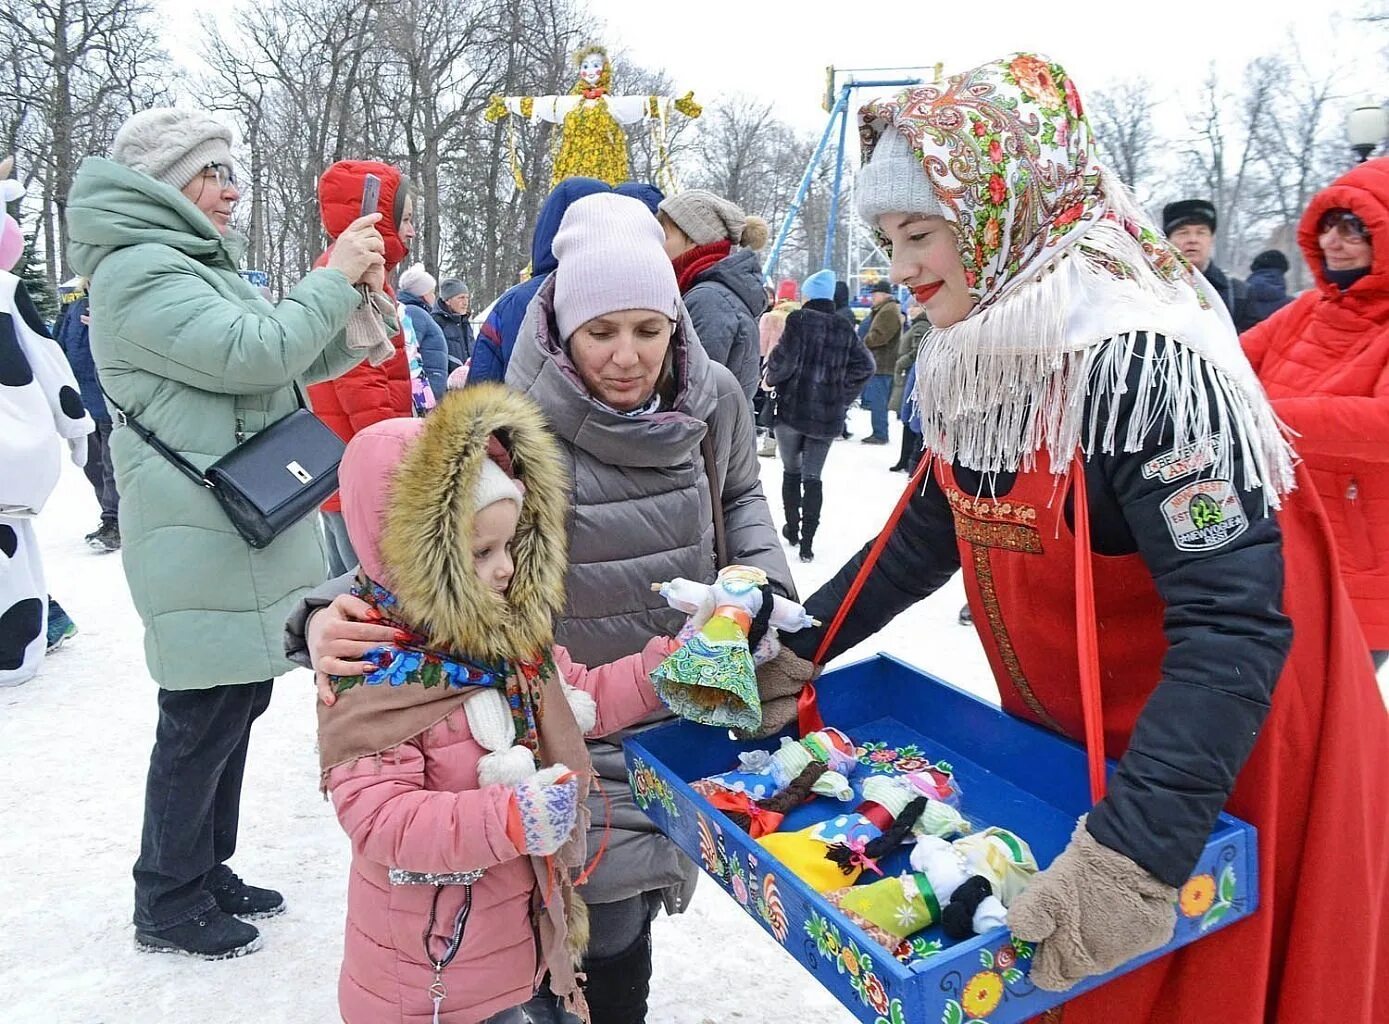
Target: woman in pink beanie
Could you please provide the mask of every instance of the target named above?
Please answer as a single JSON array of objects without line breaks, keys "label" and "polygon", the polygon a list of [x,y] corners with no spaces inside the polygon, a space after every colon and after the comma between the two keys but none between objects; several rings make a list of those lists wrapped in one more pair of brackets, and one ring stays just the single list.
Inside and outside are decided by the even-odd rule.
[{"label": "woman in pink beanie", "polygon": [[[794,587],[761,485],[750,405],[734,374],[708,356],[693,332],[657,222],[642,202],[601,192],[579,199],[567,210],[553,243],[559,266],[532,299],[509,364],[506,383],[537,403],[560,446],[571,480],[566,600],[555,621],[555,637],[580,663],[603,664],[641,650],[653,635],[675,634],[685,618],[648,589],[651,582],[680,578],[712,583],[719,564],[753,565],[765,571],[778,593],[795,598]],[[580,890],[591,911],[584,989],[594,1020],[609,1024],[641,1024],[646,1018],[651,965],[651,920],[662,907],[674,914],[687,908],[697,871],[636,807],[629,788],[619,735],[588,742],[589,753],[607,799],[590,797],[595,849],[606,831],[607,852]],[[337,597],[332,607],[314,616],[308,628],[313,665],[326,672],[360,672],[361,636],[374,627],[346,620],[363,612],[349,597]],[[764,723],[773,731],[794,718],[794,695],[808,671],[792,679],[783,662],[771,661],[759,671]],[[554,1008],[527,1007],[533,1021],[553,1021]],[[289,648],[301,646],[292,617]]]}]

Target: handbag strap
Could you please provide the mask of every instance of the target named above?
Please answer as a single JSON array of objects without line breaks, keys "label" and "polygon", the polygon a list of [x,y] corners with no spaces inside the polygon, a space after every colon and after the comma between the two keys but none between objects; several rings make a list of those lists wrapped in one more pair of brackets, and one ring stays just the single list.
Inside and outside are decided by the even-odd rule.
[{"label": "handbag strap", "polygon": [[716,468],[716,459],[711,431],[707,430],[701,442],[701,452],[709,488],[712,509],[717,567],[720,571],[727,566],[729,562],[722,496],[722,488],[718,482]]},{"label": "handbag strap", "polygon": [[187,459],[167,445],[122,406],[111,397],[99,380],[98,385],[107,402],[121,414],[122,419],[141,439],[193,482],[209,489],[215,489],[213,483]]},{"label": "handbag strap", "polygon": [[[215,490],[215,485],[188,460],[161,440],[154,432],[145,427],[135,416],[114,400],[98,379],[98,386],[107,402],[119,412],[124,422],[147,444],[192,481],[211,490]],[[299,409],[308,409],[307,404],[297,381],[291,381]]]}]

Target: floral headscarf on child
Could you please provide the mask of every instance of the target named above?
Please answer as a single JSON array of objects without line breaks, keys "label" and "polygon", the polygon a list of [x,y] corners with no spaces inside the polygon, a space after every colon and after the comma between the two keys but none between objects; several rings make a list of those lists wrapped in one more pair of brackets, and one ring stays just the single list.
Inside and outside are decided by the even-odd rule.
[{"label": "floral headscarf on child", "polygon": [[[1042,450],[1061,473],[1076,451],[1138,450],[1151,423],[1169,414],[1180,446],[1220,432],[1241,447],[1247,487],[1264,486],[1271,505],[1293,485],[1291,449],[1242,351],[1229,316],[1209,285],[1152,225],[1121,185],[1099,162],[1078,89],[1062,67],[1038,55],[1017,54],[951,77],[941,85],[916,87],[861,109],[860,130],[865,164],[870,164],[887,131],[900,133],[928,183],[936,209],[894,211],[939,214],[952,225],[975,309],[955,325],[933,330],[916,369],[925,445],[943,458],[986,472],[1031,469]],[[1144,365],[1127,436],[1116,438],[1118,401],[1135,359]],[[892,190],[879,171],[877,195],[869,165],[859,196],[860,211],[874,226]],[[1218,469],[1230,471],[1235,446],[1224,444]],[[1165,336],[1166,346],[1142,340],[1139,333]]]}]

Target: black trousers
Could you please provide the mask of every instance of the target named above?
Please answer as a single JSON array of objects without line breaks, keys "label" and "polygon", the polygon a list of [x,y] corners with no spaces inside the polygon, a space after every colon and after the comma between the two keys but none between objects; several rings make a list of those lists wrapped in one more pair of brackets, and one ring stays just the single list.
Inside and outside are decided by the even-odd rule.
[{"label": "black trousers", "polygon": [[112,425],[111,421],[96,421],[96,428],[88,437],[88,457],[84,472],[95,493],[101,509],[102,524],[116,524],[118,517],[119,497],[115,481],[109,448]]},{"label": "black trousers", "polygon": [[204,887],[208,874],[231,857],[236,849],[240,798],[251,725],[267,708],[272,695],[272,680],[194,690],[159,690],[159,717],[147,781],[141,851],[134,868],[135,892],[134,924],[142,930],[161,930],[189,921],[211,910],[216,903]]}]

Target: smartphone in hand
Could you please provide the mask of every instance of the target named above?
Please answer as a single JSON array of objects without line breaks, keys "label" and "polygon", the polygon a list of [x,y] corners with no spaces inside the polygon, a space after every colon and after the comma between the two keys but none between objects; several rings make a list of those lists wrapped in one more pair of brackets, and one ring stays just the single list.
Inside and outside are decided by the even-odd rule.
[{"label": "smartphone in hand", "polygon": [[359,216],[366,216],[378,212],[381,186],[381,179],[377,175],[367,174],[364,179],[362,198]]}]

